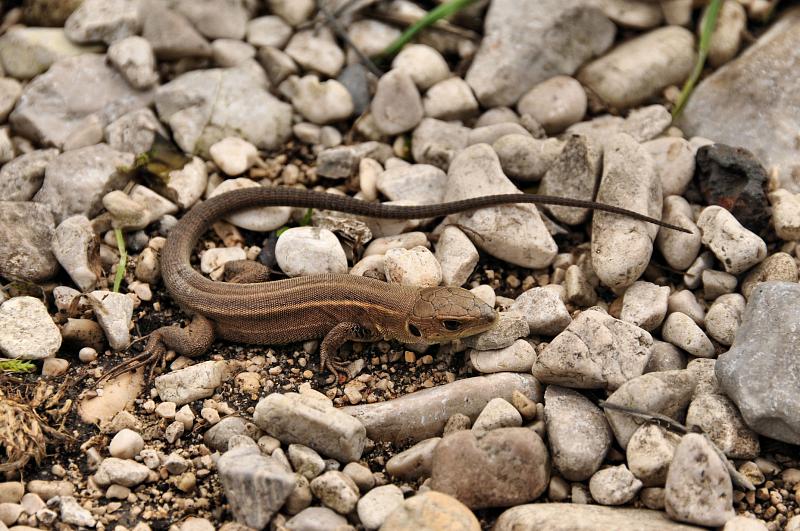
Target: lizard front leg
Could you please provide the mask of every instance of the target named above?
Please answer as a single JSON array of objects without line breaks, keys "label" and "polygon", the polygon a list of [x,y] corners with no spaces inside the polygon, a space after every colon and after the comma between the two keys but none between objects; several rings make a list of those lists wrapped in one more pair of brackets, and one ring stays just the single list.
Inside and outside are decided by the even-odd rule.
[{"label": "lizard front leg", "polygon": [[268,281],[270,276],[270,269],[259,262],[248,260],[236,260],[225,263],[224,267],[224,274],[223,278],[226,282],[237,283],[255,283]]},{"label": "lizard front leg", "polygon": [[339,371],[343,372],[347,375],[347,379],[351,379],[356,375],[351,373],[348,369],[349,364],[340,359],[337,354],[341,346],[348,341],[370,342],[380,339],[380,335],[373,329],[357,323],[349,322],[343,322],[338,324],[327,333],[320,346],[320,364],[322,368],[327,368],[339,381],[343,381],[340,376]]}]

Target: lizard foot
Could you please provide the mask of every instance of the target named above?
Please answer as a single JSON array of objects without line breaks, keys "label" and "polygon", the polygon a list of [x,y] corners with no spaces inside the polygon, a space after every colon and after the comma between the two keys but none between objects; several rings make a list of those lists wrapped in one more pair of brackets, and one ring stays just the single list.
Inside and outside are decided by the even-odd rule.
[{"label": "lizard foot", "polygon": [[126,372],[134,372],[142,367],[149,367],[146,377],[146,382],[149,383],[152,377],[154,367],[159,364],[162,369],[166,361],[166,350],[161,339],[155,331],[148,340],[148,343],[143,352],[131,358],[120,363],[110,370],[104,373],[99,379],[97,383],[112,379]]}]

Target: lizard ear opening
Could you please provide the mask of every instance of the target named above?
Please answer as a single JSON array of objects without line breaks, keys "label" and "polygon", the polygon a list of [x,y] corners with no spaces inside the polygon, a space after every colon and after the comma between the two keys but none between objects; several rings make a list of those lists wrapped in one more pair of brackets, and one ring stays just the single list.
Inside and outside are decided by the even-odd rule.
[{"label": "lizard ear opening", "polygon": [[411,323],[407,323],[407,327],[410,334],[416,337],[420,337],[423,335],[422,334],[418,327]]}]

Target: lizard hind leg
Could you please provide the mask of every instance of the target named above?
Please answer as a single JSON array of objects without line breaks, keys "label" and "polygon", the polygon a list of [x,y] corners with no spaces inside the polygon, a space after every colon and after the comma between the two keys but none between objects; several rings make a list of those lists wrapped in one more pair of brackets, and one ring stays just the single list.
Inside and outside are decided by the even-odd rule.
[{"label": "lizard hind leg", "polygon": [[352,379],[355,375],[350,369],[351,365],[343,360],[338,355],[338,350],[348,341],[356,341],[365,342],[379,340],[380,336],[374,329],[352,322],[344,322],[338,324],[327,333],[320,346],[320,366],[322,370],[327,369],[331,372],[339,383]]},{"label": "lizard hind leg", "polygon": [[169,349],[188,357],[195,357],[206,352],[214,340],[214,330],[212,322],[201,314],[196,314],[190,324],[184,328],[173,326],[167,326],[159,328],[150,334],[143,352],[119,364],[101,377],[100,381],[111,379],[125,372],[132,372],[144,366],[149,366],[151,376],[153,367],[157,364],[164,364],[166,351]]}]

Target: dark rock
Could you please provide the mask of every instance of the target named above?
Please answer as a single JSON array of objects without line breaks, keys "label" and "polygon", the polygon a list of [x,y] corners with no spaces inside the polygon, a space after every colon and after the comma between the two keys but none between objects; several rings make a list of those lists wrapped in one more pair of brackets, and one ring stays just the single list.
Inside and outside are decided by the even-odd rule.
[{"label": "dark rock", "polygon": [[701,191],[707,204],[721,206],[730,211],[743,226],[763,237],[768,229],[770,216],[767,209],[769,205],[764,190],[767,177],[766,170],[749,150],[722,144],[715,144],[699,148],[696,157],[696,176]]},{"label": "dark rock", "polygon": [[350,94],[354,105],[354,115],[358,116],[362,114],[369,106],[371,98],[369,77],[369,73],[365,66],[359,63],[355,63],[347,66],[338,76],[337,80],[344,85]]}]

